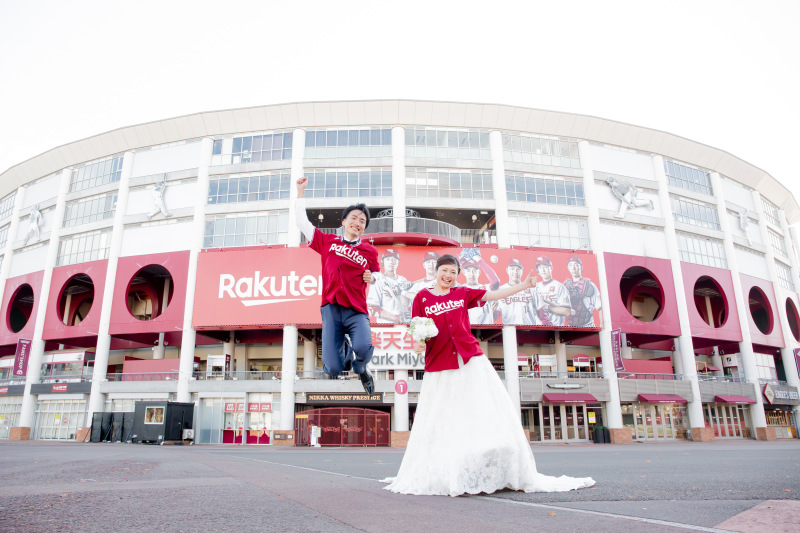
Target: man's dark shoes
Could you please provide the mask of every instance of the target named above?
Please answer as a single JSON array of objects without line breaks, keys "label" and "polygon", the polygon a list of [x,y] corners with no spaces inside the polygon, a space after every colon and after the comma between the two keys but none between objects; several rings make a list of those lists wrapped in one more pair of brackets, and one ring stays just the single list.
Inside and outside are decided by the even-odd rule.
[{"label": "man's dark shoes", "polygon": [[372,375],[370,371],[365,368],[363,373],[359,374],[360,379],[366,393],[372,396],[374,393],[374,380]]}]

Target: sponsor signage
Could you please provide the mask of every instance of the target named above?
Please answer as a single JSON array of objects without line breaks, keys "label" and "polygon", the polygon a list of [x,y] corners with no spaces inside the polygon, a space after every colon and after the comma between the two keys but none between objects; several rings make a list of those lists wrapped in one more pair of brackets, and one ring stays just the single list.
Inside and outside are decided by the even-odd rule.
[{"label": "sponsor signage", "polygon": [[[542,282],[532,291],[525,291],[485,309],[471,310],[470,319],[474,325],[497,325],[542,326],[551,329],[588,328],[598,330],[600,294],[596,284],[598,273],[595,254],[546,250],[440,247],[405,247],[391,251],[392,261],[381,261],[381,271],[373,274],[375,279],[368,289],[368,303],[372,324],[409,323],[414,295],[432,282],[428,279],[431,254],[451,254],[459,257],[464,267],[457,281],[462,284],[478,288],[489,288],[516,283],[532,272]],[[207,250],[199,255],[192,324],[195,329],[243,328],[286,324],[321,325],[320,306],[322,282],[319,254],[304,246],[299,248],[272,247],[242,250]],[[388,247],[380,246],[377,252],[380,259]]]},{"label": "sponsor signage", "polygon": [[244,412],[244,402],[239,403],[233,402],[226,402],[224,408],[224,412]]},{"label": "sponsor signage", "polygon": [[397,394],[402,395],[406,394],[408,390],[408,385],[406,381],[404,380],[398,380],[395,385],[395,390]]},{"label": "sponsor signage", "polygon": [[370,369],[379,370],[399,369],[420,370],[424,369],[425,363],[424,354],[416,354],[413,350],[413,340],[408,332],[408,327],[404,324],[387,327],[371,327],[371,338],[374,349],[372,358],[368,365]]},{"label": "sponsor signage", "polygon": [[0,387],[0,395],[7,395],[8,393],[8,387]]},{"label": "sponsor signage", "polygon": [[32,341],[28,339],[19,339],[17,343],[15,358],[12,374],[17,377],[25,377],[27,373],[28,360],[30,352],[31,343]]},{"label": "sponsor signage", "polygon": [[271,403],[258,403],[252,402],[254,403],[248,403],[248,412],[270,412],[272,411],[271,407]]},{"label": "sponsor signage", "polygon": [[620,372],[625,370],[625,369],[621,353],[621,329],[616,329],[611,331],[611,336],[612,354],[614,362],[615,370],[616,372]]},{"label": "sponsor signage", "polygon": [[763,392],[764,398],[772,405],[800,405],[800,395],[795,387],[769,383],[764,384]]},{"label": "sponsor signage", "polygon": [[68,385],[66,384],[54,384],[53,383],[51,392],[54,393],[64,393],[68,391]]},{"label": "sponsor signage", "polygon": [[383,403],[383,393],[378,393],[371,395],[364,393],[306,393],[306,399],[307,403],[327,404],[340,403]]}]

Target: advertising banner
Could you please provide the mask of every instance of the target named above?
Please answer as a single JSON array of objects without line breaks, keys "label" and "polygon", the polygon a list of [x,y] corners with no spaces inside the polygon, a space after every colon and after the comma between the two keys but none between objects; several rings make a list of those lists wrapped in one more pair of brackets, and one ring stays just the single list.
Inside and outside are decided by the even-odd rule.
[{"label": "advertising banner", "polygon": [[[410,320],[413,299],[420,290],[435,283],[435,262],[442,254],[451,254],[459,258],[463,268],[457,282],[473,288],[492,289],[518,283],[529,275],[536,276],[539,282],[536,288],[524,291],[505,299],[470,310],[470,320],[473,325],[498,325],[543,326],[549,329],[578,328],[598,329],[600,296],[597,286],[597,264],[595,255],[586,252],[519,249],[432,247],[394,247],[378,246],[378,254],[381,266],[368,290],[367,299],[371,323],[378,325],[404,324]],[[319,307],[322,284],[319,254],[304,246],[299,248],[277,248],[205,251],[199,255],[193,322],[194,329],[223,329],[280,326],[287,324],[319,326],[321,322]]]},{"label": "advertising banner", "polygon": [[616,372],[620,372],[625,370],[623,360],[621,354],[621,329],[616,329],[611,331],[611,335],[612,353]]},{"label": "advertising banner", "polygon": [[19,339],[17,343],[16,351],[13,369],[13,375],[17,377],[25,377],[27,373],[28,360],[30,352],[31,343],[32,341],[28,339]]},{"label": "advertising banner", "polygon": [[418,355],[413,350],[413,340],[407,331],[408,327],[404,325],[397,325],[388,327],[371,327],[372,344],[374,348],[372,359],[368,365],[370,369],[377,370],[399,369],[424,370],[425,362],[424,354]]}]

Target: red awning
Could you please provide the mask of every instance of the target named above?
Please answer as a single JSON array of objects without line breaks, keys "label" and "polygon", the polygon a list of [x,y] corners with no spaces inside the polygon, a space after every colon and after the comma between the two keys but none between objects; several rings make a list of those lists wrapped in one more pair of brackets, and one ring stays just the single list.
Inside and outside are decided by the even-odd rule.
[{"label": "red awning", "polygon": [[653,403],[687,403],[687,400],[682,397],[678,395],[670,394],[639,394],[638,397],[640,402]]},{"label": "red awning", "polygon": [[593,403],[598,401],[592,394],[584,393],[545,393],[543,396],[543,401],[551,403]]},{"label": "red awning", "polygon": [[756,401],[747,397],[741,396],[724,396],[718,395],[714,397],[716,402],[732,404],[755,404]]},{"label": "red awning", "polygon": [[707,371],[720,371],[721,369],[717,367],[709,365],[705,365],[707,366],[705,367]]}]

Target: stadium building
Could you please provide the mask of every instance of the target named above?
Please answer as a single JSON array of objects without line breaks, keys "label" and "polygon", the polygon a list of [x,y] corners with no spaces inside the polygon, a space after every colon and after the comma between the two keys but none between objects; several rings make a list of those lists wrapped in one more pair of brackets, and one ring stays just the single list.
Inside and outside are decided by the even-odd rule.
[{"label": "stadium building", "polygon": [[[14,166],[0,176],[0,439],[88,440],[93,421],[106,418],[103,440],[129,440],[133,429],[121,416],[147,401],[143,424],[165,424],[170,403],[193,404],[194,441],[200,443],[327,445],[403,445],[408,436],[424,374],[424,360],[412,353],[406,329],[412,297],[430,282],[435,258],[448,252],[462,259],[461,283],[489,288],[516,283],[531,271],[541,279],[536,289],[470,312],[474,333],[505,383],[532,442],[590,441],[607,428],[610,441],[797,437],[800,328],[796,223],[800,220],[800,208],[788,189],[766,172],[726,152],[672,134],[595,117],[492,104],[389,100],[298,103],[203,113],[127,127],[61,146]],[[369,290],[377,391],[366,396],[356,375],[327,380],[320,358],[320,257],[306,246],[295,224],[295,180],[309,176],[306,203],[309,220],[325,232],[337,232],[345,206],[366,201],[373,217],[364,237],[378,247],[381,268]]]}]

